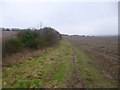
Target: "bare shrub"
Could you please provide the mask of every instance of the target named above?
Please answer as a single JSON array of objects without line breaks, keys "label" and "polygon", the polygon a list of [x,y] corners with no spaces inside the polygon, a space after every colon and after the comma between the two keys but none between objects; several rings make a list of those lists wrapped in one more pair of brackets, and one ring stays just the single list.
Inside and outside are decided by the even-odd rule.
[{"label": "bare shrub", "polygon": [[12,38],[14,39],[10,39],[6,41],[4,45],[5,45],[3,49],[3,56],[7,55],[8,54],[16,53],[16,52],[20,51],[22,46],[20,40],[17,38]]}]

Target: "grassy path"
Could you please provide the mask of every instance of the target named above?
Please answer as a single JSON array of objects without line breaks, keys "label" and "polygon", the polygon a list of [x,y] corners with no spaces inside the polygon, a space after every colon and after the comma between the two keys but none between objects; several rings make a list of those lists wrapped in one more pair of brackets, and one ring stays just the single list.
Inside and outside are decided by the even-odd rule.
[{"label": "grassy path", "polygon": [[64,83],[65,78],[67,78],[68,74],[65,72],[69,70],[71,66],[72,50],[69,43],[65,41],[61,41],[60,45],[58,45],[58,47],[52,49],[52,50],[44,52],[44,53],[36,57],[35,57],[31,60],[24,61],[24,62],[19,64],[13,65],[9,67],[3,67],[7,69],[3,71],[3,87],[6,88],[23,88],[32,87],[30,88],[37,87],[35,88],[44,87],[51,87],[49,88],[56,87],[65,87]]},{"label": "grassy path", "polygon": [[68,72],[71,72],[70,76],[71,74],[71,78],[69,78],[68,82],[68,86],[66,87],[75,88],[84,88],[84,86],[82,78],[81,78],[79,69],[78,60],[76,57],[76,54],[74,48],[72,48],[72,66],[71,71]]},{"label": "grassy path", "polygon": [[84,87],[88,88],[86,87],[93,88],[115,88],[118,87],[114,84],[116,83],[113,83],[110,79],[105,77],[102,71],[97,68],[96,67],[91,61],[91,60],[92,59],[87,56],[86,55],[82,50],[75,47],[74,48],[76,52],[76,56],[78,63],[77,61],[79,68],[78,66],[80,73],[81,77],[84,81]]},{"label": "grassy path", "polygon": [[3,67],[6,69],[2,71],[3,73],[3,88],[45,88],[56,88],[75,87],[98,87],[114,87],[114,85],[102,75],[100,71],[95,68],[90,62],[90,60],[84,53],[80,52],[80,50],[71,45],[69,42],[63,40],[58,46],[35,57],[31,60],[28,60],[18,64],[7,67]]}]

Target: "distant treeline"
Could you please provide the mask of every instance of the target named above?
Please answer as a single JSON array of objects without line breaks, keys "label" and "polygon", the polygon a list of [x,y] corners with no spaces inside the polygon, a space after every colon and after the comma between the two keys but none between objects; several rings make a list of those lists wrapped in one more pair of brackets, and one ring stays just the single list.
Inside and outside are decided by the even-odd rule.
[{"label": "distant treeline", "polygon": [[[48,27],[44,27],[46,28],[42,28],[38,30],[36,28],[35,30],[31,29],[26,29],[20,30],[19,28],[16,38],[12,38],[5,41],[6,42],[1,44],[3,44],[2,47],[2,51],[3,57],[7,55],[11,55],[10,54],[18,52],[26,48],[31,49],[40,49],[46,47],[47,47],[58,44],[61,39],[61,34],[57,31],[55,29]],[[1,29],[4,31],[6,31],[6,29]],[[9,30],[8,28],[7,31]],[[15,31],[17,31],[16,29]],[[11,33],[11,30],[10,31]]]},{"label": "distant treeline", "polygon": [[[25,29],[13,28],[9,29],[11,28],[1,28],[2,31],[18,31],[25,30]],[[27,30],[27,29],[26,28],[26,30]],[[30,30],[31,30],[31,29],[30,28]]]},{"label": "distant treeline", "polygon": [[0,28],[2,31],[16,31],[29,30],[38,31],[42,29],[30,28],[25,29],[13,28]]},{"label": "distant treeline", "polygon": [[62,34],[62,36],[67,36],[78,37],[96,37],[93,35],[94,36],[84,35],[74,35]]}]

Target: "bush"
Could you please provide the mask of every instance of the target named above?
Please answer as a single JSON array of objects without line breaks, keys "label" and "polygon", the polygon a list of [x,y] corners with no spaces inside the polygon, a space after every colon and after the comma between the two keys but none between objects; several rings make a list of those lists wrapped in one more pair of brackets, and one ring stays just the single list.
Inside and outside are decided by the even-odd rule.
[{"label": "bush", "polygon": [[61,38],[61,34],[54,29],[52,28],[44,27],[46,28],[43,28],[38,31],[33,31],[29,29],[25,30],[19,31],[17,35],[18,37],[19,38],[10,39],[5,42],[2,48],[4,49],[2,49],[3,51],[3,56],[6,56],[4,55],[15,53],[21,50],[21,47],[25,47],[35,49],[46,47],[58,44]]},{"label": "bush", "polygon": [[25,47],[32,48],[38,48],[38,38],[39,34],[35,31],[27,30],[25,30],[20,32],[19,31],[18,36]]},{"label": "bush", "polygon": [[46,44],[44,45],[48,45],[47,46],[56,44],[60,41],[61,37],[61,33],[60,35],[59,32],[58,32],[52,28],[44,27],[46,28],[41,29],[41,37],[43,42],[41,42]]},{"label": "bush", "polygon": [[4,45],[5,45],[3,49],[4,50],[3,53],[3,57],[4,55],[5,54],[10,54],[15,53],[21,50],[21,45],[22,47],[20,40],[17,38],[13,38],[15,39],[10,39],[6,41]]},{"label": "bush", "polygon": [[48,46],[57,44],[60,40],[61,39],[61,35],[55,30],[52,28],[44,27],[46,28],[41,29],[38,31],[24,30],[19,32],[18,35],[18,36],[25,47],[32,48],[36,49],[46,47]]}]

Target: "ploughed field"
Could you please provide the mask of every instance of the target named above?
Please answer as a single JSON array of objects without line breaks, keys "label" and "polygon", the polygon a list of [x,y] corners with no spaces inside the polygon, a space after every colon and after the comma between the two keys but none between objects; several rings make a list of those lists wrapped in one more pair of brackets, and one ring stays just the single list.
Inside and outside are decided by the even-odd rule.
[{"label": "ploughed field", "polygon": [[64,38],[68,40],[74,45],[78,48],[84,51],[85,54],[89,57],[91,61],[89,61],[97,67],[95,68],[97,68],[102,71],[102,73],[107,77],[105,78],[109,78],[109,79],[117,84],[118,82],[118,67],[119,69],[118,62],[119,55],[118,52],[118,38],[117,36],[113,36],[99,37],[88,37],[72,36],[63,36]]}]

